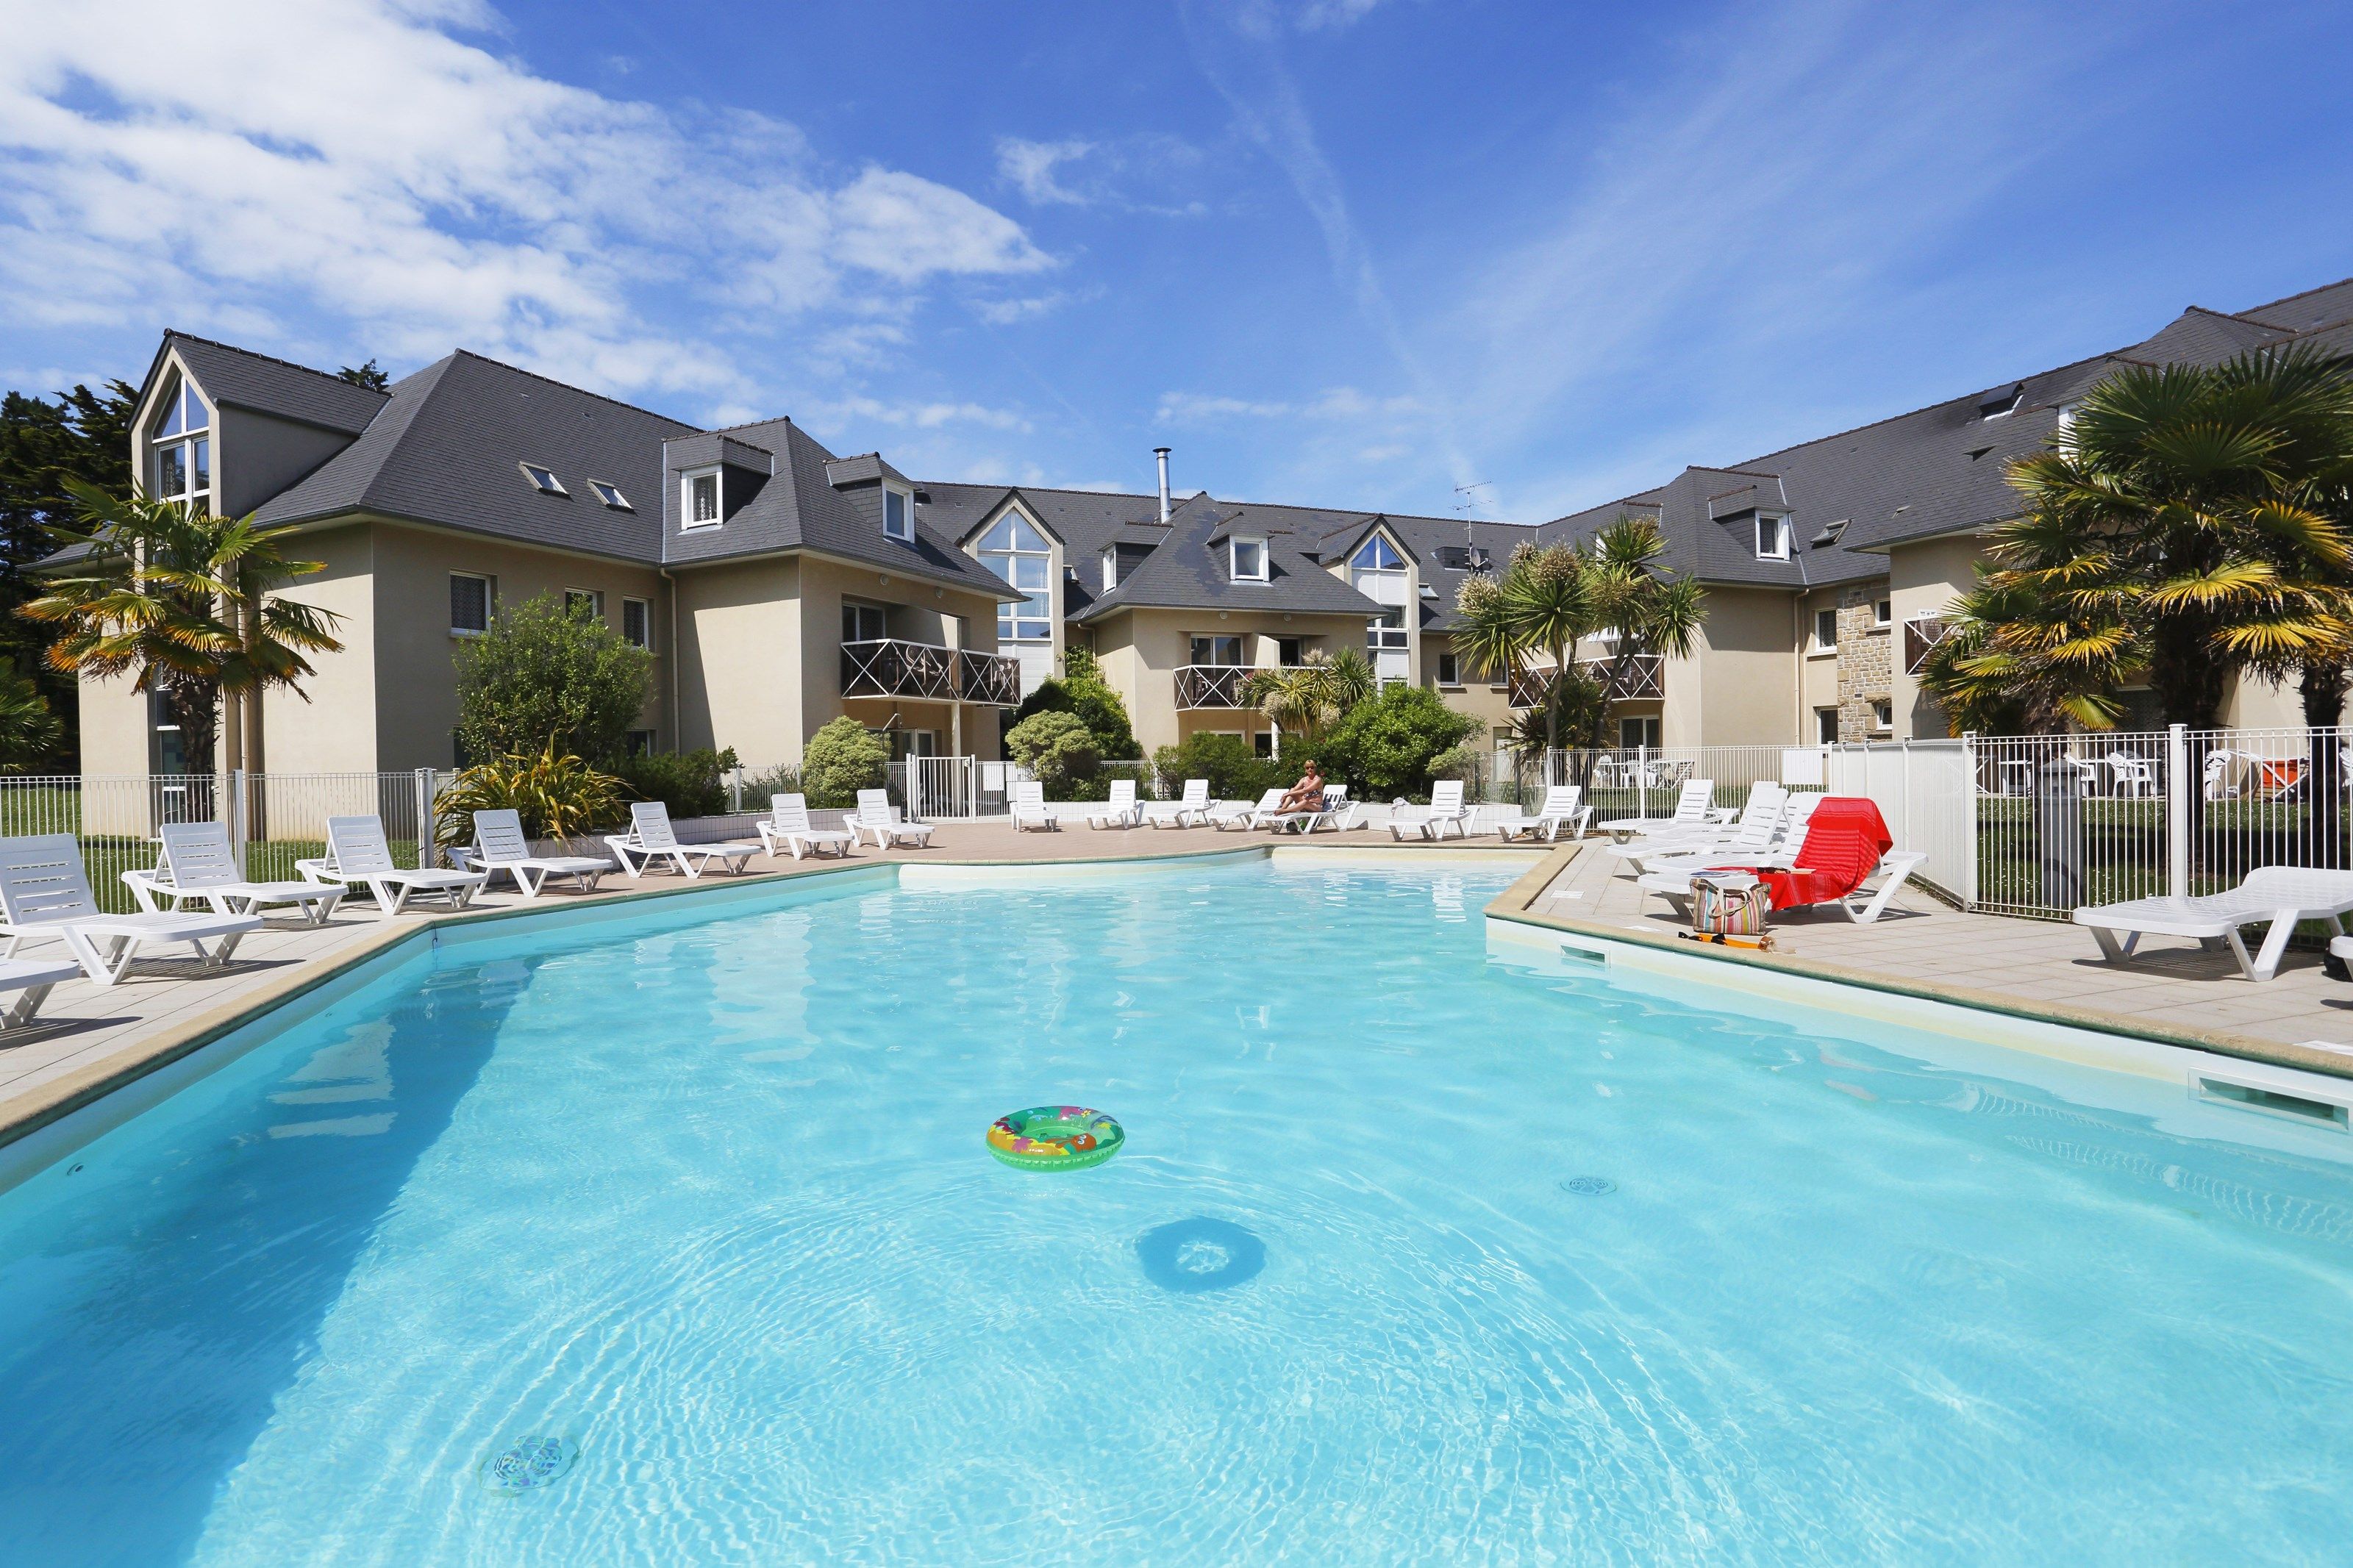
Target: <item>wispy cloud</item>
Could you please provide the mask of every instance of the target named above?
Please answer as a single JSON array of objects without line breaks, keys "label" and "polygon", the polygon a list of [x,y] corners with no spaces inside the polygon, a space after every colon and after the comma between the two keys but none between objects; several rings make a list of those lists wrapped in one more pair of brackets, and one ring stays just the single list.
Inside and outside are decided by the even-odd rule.
[{"label": "wispy cloud", "polygon": [[1424,413],[1422,401],[1410,395],[1376,396],[1345,386],[1334,388],[1306,401],[1253,400],[1226,395],[1170,392],[1162,394],[1155,411],[1155,422],[1176,426],[1203,426],[1231,420],[1286,420],[1392,424]]},{"label": "wispy cloud", "polygon": [[[158,0],[90,0],[69,5],[15,7],[0,69],[0,319],[23,326],[97,325],[132,316],[226,330],[269,346],[297,347],[295,315],[322,316],[388,359],[430,357],[461,342],[595,387],[743,398],[758,378],[716,344],[716,331],[846,334],[843,347],[875,347],[938,280],[1038,274],[1054,265],[1014,221],[962,192],[906,172],[875,166],[835,175],[789,123],[702,107],[677,113],[551,80],[459,36],[497,27],[496,15],[471,0],[402,5],[369,0],[233,0],[195,7]],[[712,335],[683,334],[651,319],[683,289],[708,300]]]},{"label": "wispy cloud", "polygon": [[1184,139],[1162,133],[1142,132],[1113,137],[1042,142],[1003,136],[996,143],[999,178],[1034,205],[1098,207],[1169,216],[1198,216],[1211,210],[1199,187],[1205,170],[1205,154]]}]

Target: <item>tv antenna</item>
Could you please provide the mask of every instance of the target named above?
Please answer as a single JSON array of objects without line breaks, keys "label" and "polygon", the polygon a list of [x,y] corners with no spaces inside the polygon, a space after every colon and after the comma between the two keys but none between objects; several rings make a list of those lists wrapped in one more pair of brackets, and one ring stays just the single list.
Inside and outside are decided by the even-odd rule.
[{"label": "tv antenna", "polygon": [[1454,503],[1453,510],[1465,514],[1467,520],[1472,510],[1485,503],[1485,498],[1478,496],[1475,492],[1492,487],[1492,481],[1478,481],[1453,487],[1455,492],[1461,499]]}]

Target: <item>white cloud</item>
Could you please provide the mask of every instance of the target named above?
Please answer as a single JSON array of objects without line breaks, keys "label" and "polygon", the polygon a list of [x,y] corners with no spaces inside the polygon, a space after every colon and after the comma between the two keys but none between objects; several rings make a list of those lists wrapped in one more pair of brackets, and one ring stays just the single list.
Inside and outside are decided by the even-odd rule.
[{"label": "white cloud", "polygon": [[1004,431],[1028,432],[1032,426],[1020,414],[969,402],[892,403],[865,396],[853,396],[828,402],[808,411],[807,422],[812,428],[831,429],[847,427],[853,420],[863,420],[904,429],[931,430],[953,425],[972,426]]},{"label": "white cloud", "polygon": [[996,142],[999,178],[1034,205],[1097,207],[1167,216],[1198,216],[1209,211],[1209,203],[1198,193],[1206,161],[1201,151],[1180,138],[1155,132],[1116,137],[1039,142],[1005,135]]},{"label": "white cloud", "polygon": [[848,348],[882,345],[929,286],[947,278],[1031,275],[1054,265],[1011,220],[961,192],[902,171],[869,167],[845,181],[828,176],[797,130],[757,115],[704,109],[676,114],[551,80],[452,36],[449,28],[494,29],[498,17],[467,0],[396,5],[378,0],[229,0],[196,7],[158,0],[82,0],[75,5],[12,7],[9,48],[0,54],[0,320],[55,326],[163,316],[199,330],[235,321],[245,337],[286,347],[296,314],[323,314],[391,359],[432,357],[459,342],[594,386],[744,397],[753,379],[720,351],[654,324],[694,279],[725,279],[723,306],[765,327],[849,333]]},{"label": "white cloud", "polygon": [[1300,8],[1297,25],[1305,31],[1345,28],[1360,20],[1381,4],[1383,0],[1310,0]]},{"label": "white cloud", "polygon": [[1078,140],[1041,142],[1008,136],[997,139],[997,149],[1000,176],[1014,186],[1029,201],[1038,205],[1087,205],[1088,197],[1056,182],[1056,166],[1082,159],[1093,150],[1093,143]]},{"label": "white cloud", "polygon": [[1224,395],[1171,392],[1161,395],[1155,413],[1155,422],[1176,426],[1199,426],[1237,419],[1293,420],[1394,426],[1423,412],[1421,400],[1409,395],[1374,396],[1350,386],[1335,387],[1305,401],[1253,400]]}]

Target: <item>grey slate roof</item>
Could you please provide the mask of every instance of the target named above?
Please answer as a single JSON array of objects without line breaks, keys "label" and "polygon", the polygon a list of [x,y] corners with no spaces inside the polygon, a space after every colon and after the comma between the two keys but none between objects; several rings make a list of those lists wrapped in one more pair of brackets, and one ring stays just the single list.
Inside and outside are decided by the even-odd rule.
[{"label": "grey slate roof", "polygon": [[[1308,552],[1316,541],[1285,527],[1269,514],[1282,510],[1229,505],[1198,493],[1173,510],[1167,537],[1112,589],[1098,595],[1074,617],[1083,623],[1101,620],[1122,610],[1141,607],[1231,608],[1372,616],[1382,607],[1322,567]],[[1231,578],[1223,539],[1260,531],[1268,540],[1269,580],[1264,583]]]},{"label": "grey slate roof", "polygon": [[386,394],[343,381],[342,377],[174,330],[165,332],[141,392],[149,391],[167,353],[175,349],[205,394],[214,401],[356,436],[386,405]]}]

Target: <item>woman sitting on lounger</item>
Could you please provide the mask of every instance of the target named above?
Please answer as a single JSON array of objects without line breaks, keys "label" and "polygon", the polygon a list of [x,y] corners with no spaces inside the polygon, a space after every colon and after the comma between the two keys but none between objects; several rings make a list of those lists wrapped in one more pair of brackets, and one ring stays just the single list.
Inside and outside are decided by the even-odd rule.
[{"label": "woman sitting on lounger", "polygon": [[1305,775],[1282,798],[1278,810],[1284,813],[1320,810],[1326,783],[1316,761],[1311,758],[1305,763]]}]

